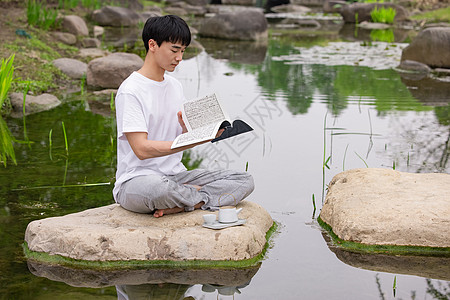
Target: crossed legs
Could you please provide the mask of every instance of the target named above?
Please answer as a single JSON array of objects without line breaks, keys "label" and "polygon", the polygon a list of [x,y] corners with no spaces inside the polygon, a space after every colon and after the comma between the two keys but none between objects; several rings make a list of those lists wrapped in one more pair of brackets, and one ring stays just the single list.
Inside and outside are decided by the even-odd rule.
[{"label": "crossed legs", "polygon": [[185,171],[175,175],[166,176],[152,175],[139,176],[132,179],[123,184],[118,196],[117,202],[124,208],[135,212],[144,213],[152,213],[156,218],[168,214],[178,213],[184,211],[189,211],[200,208],[205,209],[216,209],[221,206],[228,205],[235,205],[241,201],[253,191],[254,187],[253,179],[251,175],[245,172],[240,172],[228,170],[220,170],[212,171],[200,169],[189,171]]}]

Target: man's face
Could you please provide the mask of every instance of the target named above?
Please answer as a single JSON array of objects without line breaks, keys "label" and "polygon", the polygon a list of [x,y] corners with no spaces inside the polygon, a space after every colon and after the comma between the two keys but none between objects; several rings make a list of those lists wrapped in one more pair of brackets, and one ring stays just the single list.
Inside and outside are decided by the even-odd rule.
[{"label": "man's face", "polygon": [[156,41],[155,43],[154,52],[156,61],[159,67],[169,72],[174,71],[176,67],[181,61],[186,48],[186,46],[183,46],[181,43],[163,42],[160,47],[156,45]]}]

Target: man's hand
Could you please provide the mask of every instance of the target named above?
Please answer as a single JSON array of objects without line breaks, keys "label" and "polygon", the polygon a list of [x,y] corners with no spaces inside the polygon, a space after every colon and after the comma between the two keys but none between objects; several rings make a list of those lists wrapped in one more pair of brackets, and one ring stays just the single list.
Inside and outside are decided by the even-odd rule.
[{"label": "man's hand", "polygon": [[177,114],[178,118],[178,121],[180,125],[182,128],[182,133],[184,133],[188,132],[187,128],[183,120],[182,116],[182,112],[180,110]]}]

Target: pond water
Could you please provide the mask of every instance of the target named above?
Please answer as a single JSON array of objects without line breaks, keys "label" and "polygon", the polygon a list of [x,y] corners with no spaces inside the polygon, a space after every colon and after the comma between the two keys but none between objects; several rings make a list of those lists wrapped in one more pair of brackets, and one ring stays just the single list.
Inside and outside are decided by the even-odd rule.
[{"label": "pond water", "polygon": [[[244,119],[254,127],[253,132],[213,145],[203,145],[192,152],[190,157],[202,159],[202,166],[209,168],[232,168],[252,172],[257,188],[248,199],[264,206],[278,224],[278,231],[272,238],[265,259],[256,268],[228,273],[223,271],[224,283],[239,277],[241,283],[225,287],[196,281],[191,278],[208,278],[201,270],[193,277],[189,270],[176,271],[160,280],[149,280],[166,272],[153,270],[130,272],[126,280],[107,281],[108,277],[120,278],[124,274],[92,273],[74,269],[45,269],[39,273],[40,265],[27,265],[21,246],[27,224],[33,220],[75,212],[113,203],[111,192],[115,173],[115,120],[110,108],[110,95],[95,96],[91,93],[62,95],[64,104],[50,111],[27,116],[25,133],[22,118],[5,118],[6,123],[17,140],[29,139],[32,143],[14,143],[17,162],[0,168],[0,283],[3,288],[1,299],[170,299],[446,299],[450,296],[450,263],[448,258],[421,258],[352,254],[333,246],[316,222],[326,191],[326,185],[337,173],[354,168],[387,168],[410,172],[449,172],[450,109],[446,97],[439,96],[448,89],[448,82],[424,93],[421,83],[402,78],[393,68],[398,64],[400,51],[406,44],[375,44],[362,46],[360,41],[328,46],[323,37],[292,38],[287,41],[274,34],[268,44],[238,43],[200,40],[207,50],[183,61],[173,75],[182,81],[187,99],[217,92],[230,116]],[[366,53],[372,53],[377,48],[390,52],[385,60],[365,65]],[[343,64],[350,58],[338,49],[351,49],[351,57],[365,64]],[[342,64],[326,61],[326,55],[339,58]],[[67,135],[67,151],[65,144],[62,121]],[[339,36],[325,37],[339,43]],[[328,168],[322,166],[329,156]],[[314,213],[312,197],[318,209]],[[384,51],[374,56],[380,59]]]}]

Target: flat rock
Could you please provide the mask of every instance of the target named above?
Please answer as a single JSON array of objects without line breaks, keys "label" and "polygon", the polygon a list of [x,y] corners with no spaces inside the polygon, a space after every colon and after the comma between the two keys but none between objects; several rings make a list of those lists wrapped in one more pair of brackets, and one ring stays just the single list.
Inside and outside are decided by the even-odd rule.
[{"label": "flat rock", "polygon": [[334,233],[340,238],[344,240],[373,245],[394,245],[440,247],[450,247],[450,175],[441,173],[416,174],[402,172],[386,169],[376,169],[369,168],[349,170],[338,174],[330,182],[326,199],[319,217],[326,223],[331,226]]},{"label": "flat rock", "polygon": [[219,230],[206,229],[202,225],[203,221],[202,215],[212,212],[199,210],[156,218],[146,214],[138,214],[125,210],[117,204],[91,209],[77,213],[34,221],[29,224],[24,235],[30,251],[42,252],[52,255],[58,255],[69,258],[88,261],[122,261],[137,260],[144,261],[161,260],[178,261],[201,260],[231,260],[235,261],[253,258],[261,253],[266,243],[266,233],[273,224],[272,218],[261,206],[248,201],[244,201],[237,206],[244,208],[239,216],[247,220],[246,224]]}]

